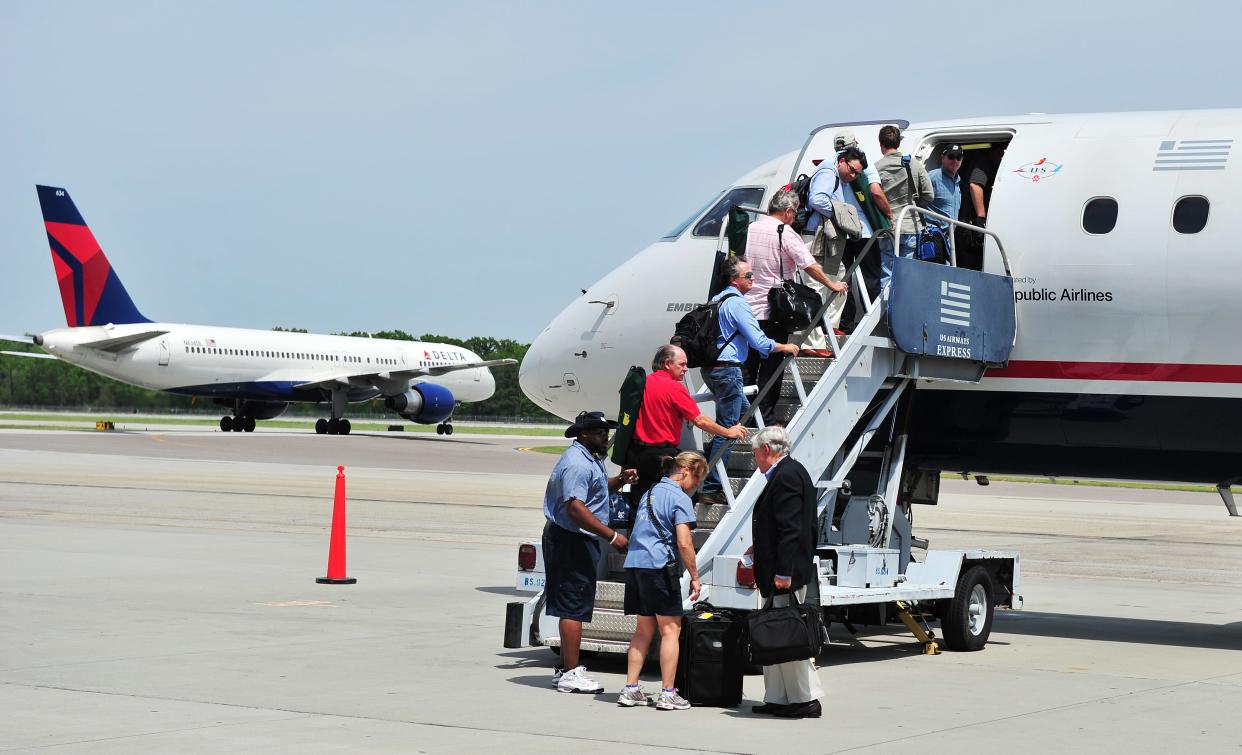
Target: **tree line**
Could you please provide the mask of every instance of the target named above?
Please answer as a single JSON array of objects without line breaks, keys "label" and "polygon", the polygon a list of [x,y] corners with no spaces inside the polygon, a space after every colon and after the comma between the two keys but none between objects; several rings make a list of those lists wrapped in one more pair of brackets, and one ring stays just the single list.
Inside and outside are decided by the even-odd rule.
[{"label": "tree line", "polygon": [[[15,407],[84,409],[135,412],[191,412],[217,409],[210,401],[131,386],[58,360],[0,356],[0,406]],[[458,418],[509,418],[526,421],[555,422],[557,418],[538,407],[522,393],[518,384],[518,371],[516,365],[491,369],[497,383],[494,395],[486,401],[463,405]],[[479,355],[483,360],[509,358],[521,361],[530,345],[511,340],[480,336],[458,339],[436,334],[426,334],[416,337],[400,329],[370,333],[357,331],[336,335],[444,343],[463,347]],[[351,406],[351,411],[396,416],[385,410],[382,399]],[[289,414],[322,415],[323,406],[290,404]],[[31,344],[0,341],[1,350],[43,352]],[[275,327],[277,331],[308,332],[299,328]]]}]

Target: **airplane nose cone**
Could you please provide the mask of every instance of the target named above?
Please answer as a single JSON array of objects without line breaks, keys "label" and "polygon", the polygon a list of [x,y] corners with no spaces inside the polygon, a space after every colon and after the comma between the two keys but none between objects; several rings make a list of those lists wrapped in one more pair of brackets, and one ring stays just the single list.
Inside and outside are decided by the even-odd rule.
[{"label": "airplane nose cone", "polygon": [[531,345],[524,356],[519,366],[519,385],[524,394],[533,402],[545,409],[550,408],[551,403],[544,389],[547,384],[547,377],[544,373],[547,363],[546,329]]}]

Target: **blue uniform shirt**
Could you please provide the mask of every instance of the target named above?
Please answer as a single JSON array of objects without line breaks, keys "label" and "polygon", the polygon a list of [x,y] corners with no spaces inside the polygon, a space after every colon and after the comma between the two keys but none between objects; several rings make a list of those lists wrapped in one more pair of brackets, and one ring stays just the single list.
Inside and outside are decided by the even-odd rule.
[{"label": "blue uniform shirt", "polygon": [[961,203],[960,180],[960,172],[951,179],[947,176],[942,168],[938,168],[928,173],[933,187],[935,196],[928,208],[932,211],[956,220],[958,219]]},{"label": "blue uniform shirt", "polygon": [[734,333],[738,333],[719,354],[718,361],[744,364],[749,356],[749,348],[755,348],[765,359],[777,343],[762,332],[752,309],[736,287],[728,286],[711,299],[716,302],[731,293],[736,295],[722,302],[719,311],[719,323],[720,333],[716,345],[719,349]]},{"label": "blue uniform shirt", "polygon": [[636,519],[629,541],[628,553],[624,564],[625,568],[645,568],[650,569],[663,568],[675,551],[669,546],[676,543],[675,525],[686,524],[693,526],[695,515],[691,500],[676,482],[666,477],[651,488],[651,506],[664,532],[663,539],[651,521],[645,494],[638,503]]},{"label": "blue uniform shirt", "polygon": [[609,515],[609,492],[608,479],[603,461],[597,458],[576,440],[562,455],[549,478],[545,492],[544,507],[545,518],[570,532],[592,533],[579,528],[569,515],[566,504],[571,498],[583,501],[590,512],[602,523],[607,524]]}]

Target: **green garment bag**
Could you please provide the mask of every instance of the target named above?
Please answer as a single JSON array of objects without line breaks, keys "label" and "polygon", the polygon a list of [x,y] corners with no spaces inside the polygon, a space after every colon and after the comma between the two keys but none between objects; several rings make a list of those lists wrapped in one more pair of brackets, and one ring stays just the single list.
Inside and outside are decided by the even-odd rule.
[{"label": "green garment bag", "polygon": [[619,390],[620,398],[620,407],[617,419],[618,426],[614,433],[611,457],[612,461],[622,467],[626,467],[626,459],[633,436],[645,388],[646,374],[643,368],[638,366],[631,366],[628,371]]},{"label": "green garment bag", "polygon": [[879,210],[872,198],[870,192],[870,185],[861,173],[850,186],[874,233],[891,228],[889,221]]}]

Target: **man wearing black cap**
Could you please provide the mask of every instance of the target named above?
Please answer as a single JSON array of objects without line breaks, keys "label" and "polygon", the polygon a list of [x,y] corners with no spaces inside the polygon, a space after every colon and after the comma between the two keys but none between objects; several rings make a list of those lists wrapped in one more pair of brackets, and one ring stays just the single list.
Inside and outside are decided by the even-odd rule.
[{"label": "man wearing black cap", "polygon": [[[957,221],[959,214],[961,202],[960,178],[959,173],[964,156],[963,147],[958,144],[949,144],[941,154],[941,167],[928,173],[935,195],[928,209]],[[947,229],[947,224],[939,223]]]},{"label": "man wearing black cap", "polygon": [[610,493],[637,479],[636,471],[629,469],[612,478],[607,477],[603,460],[607,451],[609,431],[616,427],[616,422],[605,419],[603,412],[582,412],[565,432],[565,437],[577,439],[560,457],[547,483],[544,504],[546,523],[542,538],[542,550],[546,574],[545,595],[547,615],[559,617],[561,664],[554,672],[553,683],[559,692],[601,693],[604,689],[579,663],[582,623],[591,621],[595,599],[597,568],[601,554],[600,538],[622,552],[629,546],[626,537],[608,527]]}]

